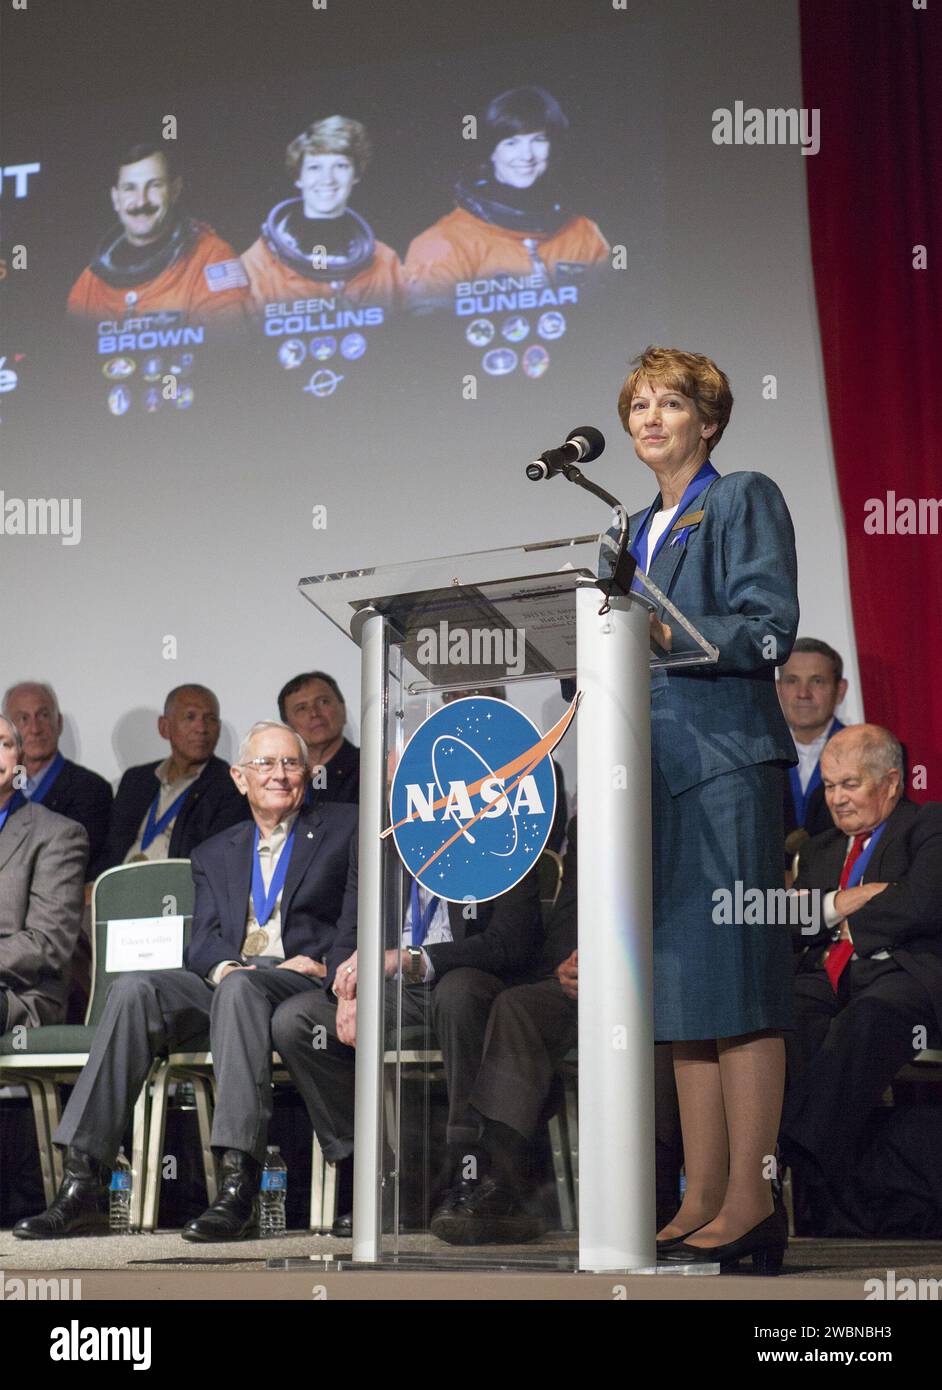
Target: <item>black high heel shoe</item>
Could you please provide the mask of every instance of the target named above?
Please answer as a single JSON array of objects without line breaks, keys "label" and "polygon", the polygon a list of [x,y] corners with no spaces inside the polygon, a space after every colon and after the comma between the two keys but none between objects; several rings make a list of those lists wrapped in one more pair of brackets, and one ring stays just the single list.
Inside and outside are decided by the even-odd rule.
[{"label": "black high heel shoe", "polygon": [[705,1225],[710,1223],[706,1222],[682,1235],[661,1240],[656,1240],[656,1252],[659,1257],[665,1251],[687,1240],[689,1236],[693,1235]]},{"label": "black high heel shoe", "polygon": [[772,1214],[735,1241],[712,1247],[696,1247],[681,1242],[664,1252],[664,1262],[681,1264],[720,1263],[721,1273],[730,1272],[745,1256],[751,1256],[755,1275],[775,1276],[780,1273],[788,1243],[787,1226],[784,1210],[776,1206]]}]

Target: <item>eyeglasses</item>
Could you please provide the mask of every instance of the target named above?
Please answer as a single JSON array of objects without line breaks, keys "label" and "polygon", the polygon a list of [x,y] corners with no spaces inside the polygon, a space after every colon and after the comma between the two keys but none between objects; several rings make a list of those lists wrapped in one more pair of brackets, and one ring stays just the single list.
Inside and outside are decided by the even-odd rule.
[{"label": "eyeglasses", "polygon": [[302,759],[295,757],[283,757],[279,758],[265,757],[257,757],[240,766],[250,767],[261,774],[269,774],[276,770],[279,765],[283,768],[285,773],[290,776],[298,775],[306,771],[306,764]]}]

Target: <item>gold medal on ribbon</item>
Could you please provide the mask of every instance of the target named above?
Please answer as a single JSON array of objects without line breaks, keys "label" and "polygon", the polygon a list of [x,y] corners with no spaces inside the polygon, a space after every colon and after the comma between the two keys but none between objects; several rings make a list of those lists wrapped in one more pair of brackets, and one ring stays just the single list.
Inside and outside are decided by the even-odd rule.
[{"label": "gold medal on ribbon", "polygon": [[268,943],[268,934],[266,930],[257,929],[249,932],[244,941],[241,954],[248,956],[256,956],[262,954]]},{"label": "gold medal on ribbon", "polygon": [[148,855],[142,852],[139,852],[125,861],[128,863],[148,862]]}]

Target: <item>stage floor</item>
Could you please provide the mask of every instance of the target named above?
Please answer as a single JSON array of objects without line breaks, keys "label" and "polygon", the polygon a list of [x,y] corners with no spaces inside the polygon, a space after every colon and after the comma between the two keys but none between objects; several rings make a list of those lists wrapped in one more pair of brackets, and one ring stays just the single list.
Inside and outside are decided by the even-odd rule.
[{"label": "stage floor", "polygon": [[[942,1242],[792,1240],[781,1276],[761,1279],[747,1273],[698,1277],[574,1274],[558,1264],[573,1261],[576,1247],[573,1235],[551,1234],[528,1246],[457,1249],[423,1236],[402,1236],[399,1246],[404,1256],[424,1256],[427,1261],[412,1269],[337,1268],[336,1261],[350,1258],[351,1242],[295,1231],[279,1238],[203,1246],[186,1244],[176,1231],[118,1237],[85,1237],[53,1242],[23,1242],[0,1230],[0,1268],[7,1280],[17,1276],[62,1275],[81,1279],[81,1299],[312,1299],[452,1299],[647,1300],[866,1300],[868,1279],[886,1279],[892,1270],[896,1280],[942,1279]],[[309,1260],[308,1265],[275,1268],[274,1262]],[[434,1258],[449,1262],[448,1269],[435,1269]]]}]

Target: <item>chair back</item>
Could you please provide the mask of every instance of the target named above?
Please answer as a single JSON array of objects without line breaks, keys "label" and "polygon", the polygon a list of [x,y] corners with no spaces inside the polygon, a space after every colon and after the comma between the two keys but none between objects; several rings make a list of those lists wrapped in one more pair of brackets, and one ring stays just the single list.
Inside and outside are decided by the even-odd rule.
[{"label": "chair back", "polygon": [[92,975],[90,996],[85,1019],[86,1025],[97,1025],[103,1011],[108,990],[117,974],[106,970],[108,924],[119,920],[180,916],[184,918],[183,935],[184,947],[189,943],[195,892],[189,859],[167,860],[143,861],[121,865],[104,872],[95,882],[92,899]]}]

